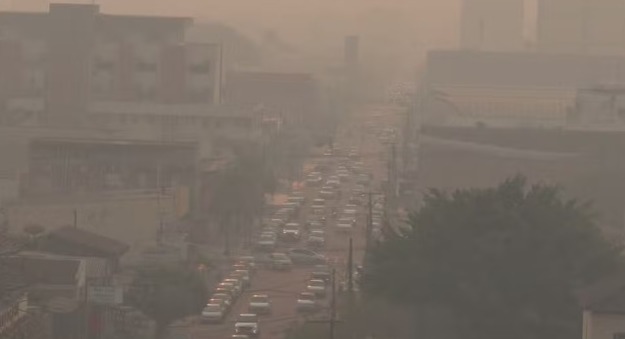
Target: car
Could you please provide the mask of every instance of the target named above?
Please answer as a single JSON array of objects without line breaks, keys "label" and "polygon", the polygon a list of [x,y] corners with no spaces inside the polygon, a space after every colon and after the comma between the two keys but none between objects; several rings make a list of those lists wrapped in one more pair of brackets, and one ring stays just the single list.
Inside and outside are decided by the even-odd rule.
[{"label": "car", "polygon": [[333,177],[335,178],[331,178],[326,181],[325,185],[335,188],[339,188],[341,183],[339,178],[337,177]]},{"label": "car", "polygon": [[208,301],[207,304],[207,305],[212,304],[221,306],[226,314],[230,311],[231,307],[230,308],[230,304],[226,303],[225,300],[211,297]]},{"label": "car", "polygon": [[322,230],[318,229],[315,229],[311,230],[306,241],[306,245],[313,248],[320,248],[325,246],[325,232]]},{"label": "car", "polygon": [[259,314],[257,315],[266,314],[271,314],[272,309],[272,305],[269,296],[266,294],[255,294],[250,297],[249,302],[248,309],[250,313]]},{"label": "car", "polygon": [[222,305],[218,304],[207,304],[203,309],[201,315],[201,321],[205,323],[221,323],[224,321],[226,314],[226,309]]},{"label": "car", "polygon": [[322,198],[329,200],[337,198],[336,197],[335,191],[323,190],[319,192],[319,196]]},{"label": "car", "polygon": [[351,207],[347,207],[343,209],[342,214],[343,216],[347,217],[351,217],[356,218],[356,217],[358,213],[358,209],[356,208]]},{"label": "car", "polygon": [[239,278],[230,276],[229,276],[222,280],[223,283],[231,283],[236,285],[237,289],[241,292],[245,289],[245,284],[243,280]]},{"label": "car", "polygon": [[242,334],[247,335],[252,337],[256,337],[260,336],[260,324],[257,315],[249,313],[245,313],[239,315],[236,320],[234,326],[235,334]]},{"label": "car", "polygon": [[311,209],[311,213],[316,216],[321,216],[325,215],[326,210],[324,206],[312,206]]},{"label": "car", "polygon": [[301,292],[298,296],[296,303],[296,310],[299,312],[314,312],[320,308],[318,303],[316,299],[316,295],[311,292]]},{"label": "car", "polygon": [[232,265],[231,270],[232,268],[232,271],[242,270],[246,270],[249,271],[250,275],[253,276],[256,272],[256,268],[253,269],[248,263],[242,262],[236,262],[236,263]]},{"label": "car", "polygon": [[325,208],[326,204],[326,200],[322,198],[317,198],[313,200],[312,203],[311,207],[313,208],[317,207],[321,208]]},{"label": "car", "polygon": [[350,176],[349,172],[345,171],[340,171],[342,172],[338,172],[337,175],[341,181],[345,181],[349,179],[350,177]]},{"label": "car", "polygon": [[288,197],[287,200],[290,203],[296,203],[300,206],[304,204],[306,200],[304,196],[302,195],[292,195]]},{"label": "car", "polygon": [[326,283],[324,280],[318,279],[312,279],[308,281],[306,288],[308,292],[314,293],[316,297],[321,298],[325,297],[326,295]]},{"label": "car", "polygon": [[236,258],[236,262],[239,263],[243,263],[248,265],[250,273],[254,273],[256,270],[256,258],[253,256],[247,255],[243,255]]},{"label": "car", "polygon": [[233,304],[236,300],[238,296],[234,293],[233,289],[220,286],[217,286],[213,292],[213,297],[218,294],[225,294],[229,296],[230,300],[231,300]]},{"label": "car", "polygon": [[270,226],[274,226],[277,228],[281,228],[286,222],[284,219],[280,218],[272,218],[268,224],[267,225],[267,226],[272,225]]},{"label": "car", "polygon": [[353,205],[362,206],[364,203],[362,198],[357,196],[352,196],[348,199],[348,203]]},{"label": "car", "polygon": [[233,299],[231,295],[228,293],[223,293],[217,292],[212,295],[210,301],[209,299],[209,303],[215,304],[218,303],[217,300],[221,300],[226,306],[227,308],[231,308],[233,303]]},{"label": "car", "polygon": [[330,269],[326,267],[328,266],[322,265],[317,265],[313,270],[310,275],[310,280],[322,280],[326,282],[326,283],[330,283],[331,279],[331,274],[332,276]]},{"label": "car", "polygon": [[262,233],[256,242],[255,246],[256,250],[261,251],[270,252],[274,250],[277,245],[277,237],[272,233]]},{"label": "car", "polygon": [[282,235],[283,239],[288,240],[296,241],[300,239],[301,237],[301,227],[299,223],[287,223],[284,227],[282,231]]},{"label": "car", "polygon": [[230,291],[236,299],[242,293],[242,289],[240,285],[238,283],[232,282],[228,282],[222,281],[217,285],[217,289],[224,289]]},{"label": "car", "polygon": [[306,265],[312,265],[325,263],[327,262],[326,257],[322,255],[310,250],[306,249],[298,248],[288,250],[287,254],[293,263],[293,264]]},{"label": "car", "polygon": [[309,230],[322,230],[324,227],[325,229],[325,222],[320,221],[316,220],[311,220],[307,221],[306,225]]},{"label": "car", "polygon": [[289,271],[292,269],[293,263],[289,256],[284,253],[271,253],[269,256],[269,264],[272,269],[277,270],[284,270]]},{"label": "car", "polygon": [[249,270],[234,270],[234,271],[230,273],[229,277],[231,277],[241,279],[245,288],[249,288],[251,285],[251,275]]},{"label": "car", "polygon": [[353,219],[349,218],[340,218],[336,223],[336,230],[341,233],[347,233],[351,232],[354,226]]},{"label": "car", "polygon": [[321,176],[317,176],[315,177],[307,177],[305,181],[307,185],[312,186],[318,186],[323,182],[323,178]]}]

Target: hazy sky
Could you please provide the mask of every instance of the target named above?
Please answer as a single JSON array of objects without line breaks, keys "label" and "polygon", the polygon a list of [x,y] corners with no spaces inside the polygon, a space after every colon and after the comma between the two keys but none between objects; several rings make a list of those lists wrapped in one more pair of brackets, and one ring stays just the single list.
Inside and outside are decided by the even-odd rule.
[{"label": "hazy sky", "polygon": [[[280,32],[291,40],[303,38],[307,36],[325,40],[332,34],[342,35],[356,33],[369,30],[380,30],[376,25],[387,24],[389,30],[397,29],[403,25],[400,32],[391,32],[401,34],[407,39],[419,40],[438,45],[448,45],[455,44],[460,0],[95,0],[105,12],[159,15],[192,16],[222,21],[239,27],[249,32],[270,29]],[[11,3],[15,9],[42,6],[48,1],[45,0],[0,0],[0,2]],[[88,0],[59,0],[58,2],[91,2]],[[375,23],[377,14],[381,15],[386,20]]]},{"label": "hazy sky", "polygon": [[[96,0],[103,12],[154,15],[189,16],[222,22],[236,27],[257,40],[268,30],[274,31],[283,39],[296,46],[309,57],[326,58],[334,54],[340,58],[342,39],[347,34],[359,34],[361,38],[363,60],[369,59],[376,64],[395,64],[413,68],[425,49],[456,47],[460,5],[460,0]],[[0,3],[11,1],[15,10],[31,7],[45,7],[46,0],[0,0]],[[55,2],[91,2],[88,0],[63,0]]]}]

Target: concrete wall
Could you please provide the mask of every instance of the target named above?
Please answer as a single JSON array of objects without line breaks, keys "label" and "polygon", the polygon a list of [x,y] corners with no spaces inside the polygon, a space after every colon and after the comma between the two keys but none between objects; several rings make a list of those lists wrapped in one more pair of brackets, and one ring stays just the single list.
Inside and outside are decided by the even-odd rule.
[{"label": "concrete wall", "polygon": [[588,311],[584,311],[583,339],[614,339],[616,333],[625,334],[625,315],[619,314],[601,314]]},{"label": "concrete wall", "polygon": [[420,164],[420,191],[430,188],[440,188],[450,190],[457,188],[482,187],[491,187],[514,175],[523,174],[532,182],[540,182],[560,185],[568,196],[593,201],[595,210],[600,214],[598,221],[606,231],[620,233],[624,222],[625,200],[625,156],[621,153],[625,145],[625,133],[594,133],[547,130],[476,128],[434,128],[430,127],[425,129],[425,135],[435,139],[421,143],[419,156]]}]

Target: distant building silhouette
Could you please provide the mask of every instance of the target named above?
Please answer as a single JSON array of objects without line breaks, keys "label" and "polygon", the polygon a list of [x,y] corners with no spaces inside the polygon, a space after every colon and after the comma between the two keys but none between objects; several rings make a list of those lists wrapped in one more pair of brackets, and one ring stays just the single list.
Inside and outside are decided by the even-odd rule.
[{"label": "distant building silhouette", "polygon": [[524,49],[524,0],[464,0],[462,10],[460,30],[460,47],[464,49],[490,51],[518,51]]},{"label": "distant building silhouette", "polygon": [[537,48],[539,52],[605,55],[625,55],[625,1],[619,0],[539,0],[537,18]]}]

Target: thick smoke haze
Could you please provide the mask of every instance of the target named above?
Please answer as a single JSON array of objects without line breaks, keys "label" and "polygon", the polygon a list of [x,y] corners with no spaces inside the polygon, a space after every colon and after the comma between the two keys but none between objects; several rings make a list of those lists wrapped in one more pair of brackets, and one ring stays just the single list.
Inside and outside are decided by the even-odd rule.
[{"label": "thick smoke haze", "polygon": [[[313,1],[299,0],[170,0],[164,1],[150,0],[108,0],[97,1],[103,12],[122,14],[193,16],[199,20],[218,21],[235,27],[259,43],[269,31],[299,50],[297,67],[325,64],[334,57],[339,59],[343,35],[358,34],[362,37],[363,66],[377,68],[391,77],[412,75],[427,49],[453,47],[457,45],[457,35],[460,6],[460,0],[317,0]],[[48,2],[43,0],[13,0],[7,3],[15,10],[28,10],[45,9]],[[82,2],[79,0],[65,0],[61,2]]]}]

